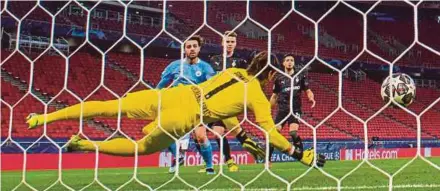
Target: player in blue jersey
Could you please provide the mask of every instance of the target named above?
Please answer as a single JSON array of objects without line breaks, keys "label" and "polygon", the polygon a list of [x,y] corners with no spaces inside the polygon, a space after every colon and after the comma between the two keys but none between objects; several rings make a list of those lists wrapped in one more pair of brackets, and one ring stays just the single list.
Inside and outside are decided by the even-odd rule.
[{"label": "player in blue jersey", "polygon": [[[175,86],[179,84],[187,85],[192,83],[197,84],[205,81],[217,73],[213,69],[210,64],[204,61],[199,58],[200,46],[201,41],[202,43],[202,39],[199,35],[195,35],[187,40],[184,45],[186,58],[173,61],[166,67],[161,76],[161,81],[157,84],[157,88],[163,88],[167,86],[171,82],[173,82],[171,86]],[[181,75],[181,65],[183,65],[183,72]],[[187,78],[188,80],[184,79]]]},{"label": "player in blue jersey", "polygon": [[[216,74],[212,67],[206,62],[202,60],[198,57],[202,43],[202,37],[195,35],[185,42],[184,45],[185,58],[173,61],[166,67],[161,76],[161,79],[156,88],[161,89],[168,85],[175,86],[182,84],[186,85],[191,83],[198,84],[207,80]],[[194,134],[200,146],[200,152],[207,166],[206,174],[214,174],[212,159],[212,147],[206,135],[206,130],[204,126],[196,127]],[[187,135],[181,140],[179,140],[179,147],[188,148],[189,140],[189,135]],[[169,148],[169,149],[175,159],[178,147],[177,146],[174,142]],[[175,172],[176,161],[174,159],[169,170],[170,173]],[[179,156],[179,163],[183,164],[183,155]],[[184,151],[182,150],[182,155]]]}]

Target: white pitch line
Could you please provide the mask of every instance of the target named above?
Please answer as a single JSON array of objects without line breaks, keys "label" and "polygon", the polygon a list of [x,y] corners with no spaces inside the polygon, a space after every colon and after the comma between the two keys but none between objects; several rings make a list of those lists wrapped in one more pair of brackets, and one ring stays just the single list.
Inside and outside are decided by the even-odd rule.
[{"label": "white pitch line", "polygon": [[[393,185],[393,188],[440,188],[440,185],[438,184],[407,184],[403,185]],[[366,186],[341,186],[341,189],[352,190],[370,190],[382,188],[386,188],[390,187],[388,185],[372,186],[368,186],[364,185]],[[293,188],[293,190],[337,190],[337,187],[300,187],[298,188]]]},{"label": "white pitch line", "polygon": [[[394,185],[393,188],[440,188],[440,184],[406,184],[404,185]],[[388,188],[388,185],[370,186],[365,185],[363,186],[342,186],[341,189],[352,190],[373,190],[383,188]],[[299,187],[297,188],[293,187],[292,190],[337,190],[337,187]],[[278,190],[281,188],[260,188],[254,189],[250,188],[252,189],[244,189],[247,191],[265,191]],[[236,190],[234,189],[205,189],[203,190],[210,191],[225,191]],[[184,189],[176,189],[178,190],[172,189],[173,190],[169,189],[170,190],[163,190],[166,191],[187,191]],[[238,190],[240,189],[235,189]]]}]

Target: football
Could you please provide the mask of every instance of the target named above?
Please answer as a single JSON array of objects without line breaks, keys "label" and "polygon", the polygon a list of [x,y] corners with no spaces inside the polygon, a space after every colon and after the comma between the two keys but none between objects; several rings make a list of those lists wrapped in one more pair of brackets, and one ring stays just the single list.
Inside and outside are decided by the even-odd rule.
[{"label": "football", "polygon": [[[392,76],[388,76],[383,82],[381,88],[381,96],[384,101],[387,102],[391,99],[393,99],[399,104],[403,106],[407,107],[414,101],[416,92],[416,88],[414,80],[408,75],[403,73],[395,73],[397,74],[392,74]],[[391,92],[390,90],[391,87]]]}]

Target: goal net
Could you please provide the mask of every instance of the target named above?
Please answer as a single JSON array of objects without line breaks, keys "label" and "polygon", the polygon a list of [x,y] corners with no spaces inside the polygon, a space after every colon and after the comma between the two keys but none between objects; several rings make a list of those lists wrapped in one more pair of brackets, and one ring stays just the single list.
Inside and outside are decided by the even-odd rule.
[{"label": "goal net", "polygon": [[[383,1],[376,2],[336,1],[315,2],[303,1],[72,1],[1,1],[1,95],[0,190],[231,190],[386,190],[439,189],[440,151],[440,77],[439,2]],[[221,134],[208,127],[207,134],[213,148],[214,176],[198,172],[205,164],[192,139],[186,152],[177,151],[184,159],[174,173],[168,173],[168,168],[179,159],[166,150],[146,156],[125,157],[105,155],[98,152],[70,152],[67,148],[70,135],[79,135],[87,140],[102,141],[121,137],[130,139],[134,144],[144,136],[142,128],[152,121],[126,118],[120,114],[115,118],[97,117],[55,122],[38,129],[29,130],[25,119],[31,113],[45,114],[86,101],[98,101],[120,99],[132,92],[155,89],[165,68],[173,61],[185,58],[184,42],[194,35],[203,36],[204,42],[198,57],[208,63],[213,56],[234,52],[232,66],[240,59],[249,61],[257,52],[266,51],[281,63],[269,62],[267,66],[276,70],[278,78],[284,77],[280,83],[288,84],[284,90],[292,95],[296,92],[301,99],[295,103],[292,96],[286,104],[271,107],[274,120],[283,107],[288,109],[288,115],[276,122],[283,127],[280,131],[290,142],[291,120],[297,120],[299,124],[298,135],[303,139],[305,148],[314,148],[315,154],[325,155],[328,161],[324,168],[305,166],[280,151],[276,151],[264,161],[257,161],[243,149],[230,130]],[[416,88],[415,101],[406,108],[392,101],[384,102],[380,95],[382,80],[396,73],[406,73],[415,80]],[[246,108],[239,117],[240,126],[262,148],[269,152],[268,132],[258,126],[253,113]],[[232,160],[240,166],[238,172],[230,172],[222,151],[225,146],[224,138],[228,139]],[[294,56],[294,73],[290,76],[284,68],[283,57],[286,53]],[[223,46],[225,30],[236,32],[236,47]],[[273,93],[274,81],[263,87],[269,101]],[[308,96],[309,89],[313,93],[316,104],[313,108]],[[210,63],[225,69],[229,67],[224,59],[223,63]],[[171,137],[178,143],[183,140],[170,133]],[[181,78],[187,79],[181,63]],[[298,84],[304,76],[306,85]],[[222,138],[218,144],[215,138]]]}]

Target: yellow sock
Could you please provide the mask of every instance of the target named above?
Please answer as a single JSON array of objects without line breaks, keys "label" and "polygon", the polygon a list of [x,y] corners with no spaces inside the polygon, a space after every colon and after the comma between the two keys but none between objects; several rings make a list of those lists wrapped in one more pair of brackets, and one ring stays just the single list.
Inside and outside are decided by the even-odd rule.
[{"label": "yellow sock", "polygon": [[[136,151],[135,142],[125,138],[117,138],[106,141],[96,141],[82,140],[78,142],[78,147],[80,150],[87,151],[95,151],[95,147],[94,144],[99,147],[98,148],[100,153],[111,154],[109,155],[126,156],[134,156]],[[142,154],[143,149],[143,145],[139,144],[138,146],[139,154]]]}]

